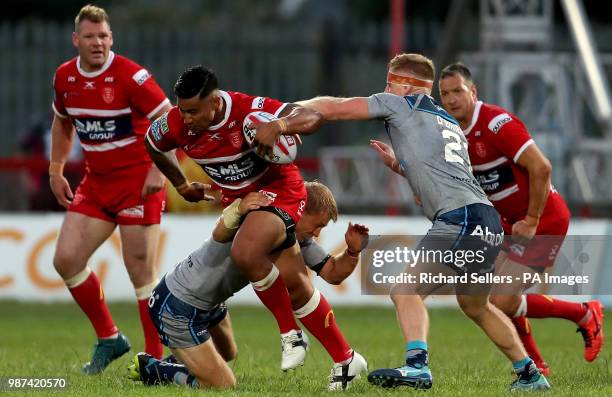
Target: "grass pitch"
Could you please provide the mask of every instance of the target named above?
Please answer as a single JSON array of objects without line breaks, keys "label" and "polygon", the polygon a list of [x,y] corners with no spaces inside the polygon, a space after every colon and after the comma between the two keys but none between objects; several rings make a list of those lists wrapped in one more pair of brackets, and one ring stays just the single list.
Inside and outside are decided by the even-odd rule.
[{"label": "grass pitch", "polygon": [[[304,367],[286,375],[279,371],[280,345],[277,329],[271,315],[260,307],[230,307],[239,351],[238,358],[230,364],[236,374],[238,386],[230,391],[189,390],[178,386],[147,387],[126,378],[126,367],[135,353],[144,348],[136,305],[127,303],[109,305],[118,327],[130,338],[132,351],[116,361],[100,376],[89,377],[80,373],[80,366],[89,359],[94,334],[87,320],[75,304],[29,304],[0,301],[0,377],[64,377],[68,379],[68,388],[57,391],[25,390],[14,393],[0,391],[0,395],[119,396],[215,395],[250,396],[273,395],[329,395],[326,389],[327,380],[332,364],[326,353],[315,340]],[[458,311],[451,309],[431,309],[430,364],[434,377],[434,387],[425,393],[431,396],[490,396],[509,395],[508,386],[513,379],[510,363],[496,350],[479,329]],[[583,343],[573,324],[565,320],[532,320],[534,332],[542,353],[553,370],[549,379],[554,389],[546,396],[612,396],[611,343],[606,344],[595,363],[586,363],[582,357]],[[403,343],[393,309],[370,307],[340,307],[335,310],[337,320],[352,346],[366,357],[370,369],[399,366],[403,360]],[[363,377],[345,394],[350,395],[383,396],[422,393],[408,388],[390,390],[373,387]],[[612,312],[608,311],[606,324],[608,336],[612,331]]]}]

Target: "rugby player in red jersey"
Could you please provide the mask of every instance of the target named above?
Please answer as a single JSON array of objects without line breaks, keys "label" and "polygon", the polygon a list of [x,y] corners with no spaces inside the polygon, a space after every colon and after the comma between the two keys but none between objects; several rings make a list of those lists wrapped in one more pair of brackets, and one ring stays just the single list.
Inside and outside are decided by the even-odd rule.
[{"label": "rugby player in red jersey", "polygon": [[[153,123],[146,136],[146,144],[152,159],[186,200],[197,201],[211,198],[207,194],[209,186],[187,180],[175,160],[173,149],[180,148],[195,161],[222,190],[221,203],[225,206],[253,191],[264,192],[271,200],[270,205],[248,213],[241,223],[232,243],[231,259],[251,283],[258,297],[274,316],[279,326],[283,345],[281,370],[292,369],[303,364],[307,347],[301,330],[294,317],[291,301],[284,281],[274,263],[282,253],[282,260],[297,262],[301,261],[299,246],[296,242],[295,227],[306,207],[307,193],[298,168],[293,164],[273,164],[260,158],[245,140],[242,130],[244,118],[253,111],[265,111],[279,117],[278,123],[286,131],[306,132],[320,127],[321,117],[317,112],[292,104],[283,103],[270,98],[220,90],[215,72],[202,66],[194,66],[181,73],[174,87],[178,105]],[[330,313],[332,309],[322,295],[313,311],[299,319],[324,345],[336,363],[348,362],[352,356],[352,350],[342,335]]]},{"label": "rugby player in red jersey", "polygon": [[[58,239],[53,263],[75,300],[90,320],[98,339],[91,359],[83,368],[83,373],[94,374],[102,372],[110,362],[128,351],[130,347],[128,340],[117,328],[106,305],[99,279],[87,265],[88,259],[119,225],[124,263],[135,289],[147,352],[156,357],[162,357],[163,349],[148,313],[147,302],[152,289],[157,283],[154,261],[156,244],[159,238],[159,225],[165,197],[164,178],[148,157],[142,140],[150,122],[170,108],[169,100],[147,70],[129,59],[111,52],[113,38],[106,10],[89,4],[82,8],[75,19],[75,31],[71,36],[79,55],[59,66],[54,77],[54,89],[51,161],[49,170],[51,190],[58,201],[67,211]],[[71,148],[76,130],[86,160],[86,173],[74,194],[62,171]]]},{"label": "rugby player in red jersey", "polygon": [[[442,105],[460,124],[468,141],[470,158],[475,176],[501,216],[505,234],[510,237],[504,243],[505,250],[500,253],[497,262],[497,273],[519,275],[528,267],[533,271],[542,272],[548,267],[553,266],[568,229],[570,214],[564,200],[551,184],[551,164],[535,144],[526,127],[515,115],[498,106],[478,101],[476,88],[469,69],[459,62],[444,67],[441,73],[439,87]],[[492,295],[492,302],[511,318],[528,353],[546,376],[550,370],[541,355],[533,338],[528,318],[563,318],[576,323],[585,343],[584,358],[590,362],[597,357],[603,342],[603,311],[601,302],[595,300],[583,303],[570,302],[539,294],[525,294],[521,293],[531,285],[525,282],[515,293]]]}]

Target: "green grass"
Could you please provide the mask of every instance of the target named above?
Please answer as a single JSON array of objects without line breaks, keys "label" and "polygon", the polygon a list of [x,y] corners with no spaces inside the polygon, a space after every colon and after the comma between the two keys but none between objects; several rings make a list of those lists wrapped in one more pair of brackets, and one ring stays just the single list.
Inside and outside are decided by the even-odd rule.
[{"label": "green grass", "polygon": [[[0,394],[17,396],[51,394],[62,396],[144,396],[170,395],[177,396],[203,394],[248,396],[273,395],[329,395],[325,388],[332,363],[323,349],[315,342],[304,367],[290,374],[284,374],[279,371],[280,347],[278,333],[271,316],[261,307],[230,307],[239,349],[239,356],[231,365],[237,376],[238,386],[231,391],[221,392],[187,390],[178,386],[146,387],[126,379],[126,366],[134,353],[142,349],[143,343],[135,304],[112,304],[110,308],[117,324],[132,342],[133,350],[112,364],[102,376],[90,377],[80,374],[80,366],[88,359],[94,336],[89,324],[75,304],[32,304],[0,302],[0,376],[68,377],[70,387],[61,391],[26,391]],[[430,396],[487,396],[510,395],[506,390],[512,380],[510,364],[474,325],[458,311],[451,309],[431,309],[430,360],[435,384],[426,394]],[[554,390],[546,396],[612,396],[611,349],[606,345],[595,363],[586,363],[582,357],[582,340],[572,324],[561,320],[533,320],[534,333],[543,354],[553,371],[550,380]],[[403,343],[392,308],[338,307],[336,317],[351,344],[367,358],[370,369],[399,366],[403,359]],[[348,395],[396,396],[419,393],[410,389],[386,390],[371,386],[362,378],[348,391]],[[612,330],[612,322],[607,320],[608,330]]]}]

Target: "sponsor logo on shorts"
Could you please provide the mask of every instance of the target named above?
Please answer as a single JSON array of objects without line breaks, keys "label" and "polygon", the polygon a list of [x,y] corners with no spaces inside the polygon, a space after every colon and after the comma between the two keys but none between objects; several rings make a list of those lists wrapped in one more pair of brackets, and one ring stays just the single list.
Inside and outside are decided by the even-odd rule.
[{"label": "sponsor logo on shorts", "polygon": [[124,209],[119,212],[118,215],[125,217],[134,218],[144,218],[144,207],[143,205],[140,205],[136,206]]},{"label": "sponsor logo on shorts", "polygon": [[512,119],[509,114],[505,113],[503,113],[495,117],[489,122],[488,127],[493,133],[498,133],[502,126],[511,121]]},{"label": "sponsor logo on shorts", "polygon": [[145,69],[143,68],[136,72],[132,77],[132,78],[139,86],[145,83],[147,79],[151,77],[150,73]]},{"label": "sponsor logo on shorts", "polygon": [[559,249],[559,245],[557,244],[556,243],[551,249],[549,253],[548,259],[550,260],[554,260],[556,257],[558,253]]},{"label": "sponsor logo on shorts", "polygon": [[494,233],[490,231],[486,225],[484,227],[484,231],[482,225],[476,225],[475,229],[471,234],[471,236],[478,236],[485,242],[489,245],[493,246],[497,246],[503,243],[504,236],[503,230],[501,233]]},{"label": "sponsor logo on shorts", "polygon": [[273,202],[277,196],[277,194],[272,192],[261,190],[258,191],[263,194]]},{"label": "sponsor logo on shorts", "polygon": [[526,247],[524,245],[516,244],[512,244],[510,247],[510,251],[514,253],[516,255],[520,257],[521,257],[524,255]]}]

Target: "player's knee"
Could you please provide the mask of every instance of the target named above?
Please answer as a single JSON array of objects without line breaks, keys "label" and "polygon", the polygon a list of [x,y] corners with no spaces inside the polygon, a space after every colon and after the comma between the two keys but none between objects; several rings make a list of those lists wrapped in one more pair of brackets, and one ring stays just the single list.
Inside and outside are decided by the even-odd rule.
[{"label": "player's knee", "polygon": [[407,294],[405,290],[400,286],[396,285],[391,289],[390,293],[390,297],[393,303],[396,307],[400,307],[406,304],[407,300],[412,296],[415,296],[413,295]]},{"label": "player's knee", "polygon": [[497,295],[492,295],[489,300],[493,305],[502,311],[502,312],[511,317],[515,314],[519,304],[520,304],[520,297],[517,303],[513,296]]},{"label": "player's knee", "polygon": [[238,351],[237,344],[233,343],[227,347],[224,351],[220,351],[220,353],[223,359],[227,362],[229,362],[233,360],[237,357],[238,353]]},{"label": "player's knee", "polygon": [[210,387],[217,389],[228,389],[234,387],[236,384],[236,379],[232,371],[229,369],[220,374],[215,374],[215,376],[211,378],[197,377],[198,382],[201,388]]},{"label": "player's knee", "polygon": [[482,303],[481,301],[463,300],[459,300],[459,304],[461,309],[467,317],[477,322],[483,317],[488,308],[486,302]]},{"label": "player's knee", "polygon": [[58,274],[64,279],[70,278],[76,274],[81,271],[86,267],[86,263],[79,263],[80,261],[76,258],[74,254],[62,249],[58,248],[55,252],[53,259],[53,265]]},{"label": "player's knee", "polygon": [[243,268],[248,266],[252,262],[253,257],[256,253],[251,244],[245,243],[238,244],[232,244],[230,255],[232,260],[238,267]]}]

